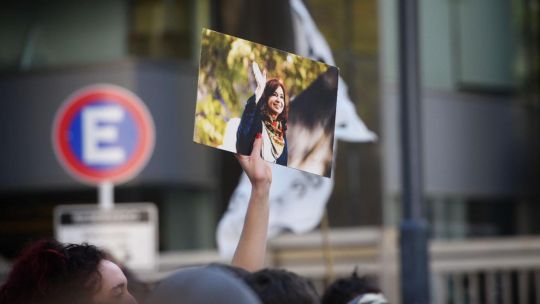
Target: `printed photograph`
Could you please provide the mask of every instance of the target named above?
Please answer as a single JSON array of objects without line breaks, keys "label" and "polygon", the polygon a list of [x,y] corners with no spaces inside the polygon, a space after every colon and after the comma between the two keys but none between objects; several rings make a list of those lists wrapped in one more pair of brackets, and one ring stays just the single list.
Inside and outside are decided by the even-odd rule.
[{"label": "printed photograph", "polygon": [[249,41],[203,28],[194,127],[194,142],[231,152],[246,155],[251,153],[255,137],[263,139],[261,155],[266,161],[330,178],[332,172],[334,135],[338,78],[338,68],[324,63]]}]

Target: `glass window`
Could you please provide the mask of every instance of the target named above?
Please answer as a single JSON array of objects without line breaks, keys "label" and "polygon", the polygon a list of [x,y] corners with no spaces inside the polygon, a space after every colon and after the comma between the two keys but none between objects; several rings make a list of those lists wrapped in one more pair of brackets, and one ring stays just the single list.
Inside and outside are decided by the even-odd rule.
[{"label": "glass window", "polygon": [[148,58],[171,58],[188,59],[192,54],[192,29],[191,25],[193,22],[190,12],[193,10],[190,6],[190,2],[186,0],[166,1],[156,0],[139,0],[133,2],[130,18],[129,51],[130,55]]},{"label": "glass window", "polygon": [[4,6],[0,12],[0,43],[2,47],[0,51],[0,70],[25,70],[35,68],[45,68],[79,64],[84,64],[113,61],[125,57],[126,53],[127,9],[128,1],[56,1],[24,3],[11,3]]}]

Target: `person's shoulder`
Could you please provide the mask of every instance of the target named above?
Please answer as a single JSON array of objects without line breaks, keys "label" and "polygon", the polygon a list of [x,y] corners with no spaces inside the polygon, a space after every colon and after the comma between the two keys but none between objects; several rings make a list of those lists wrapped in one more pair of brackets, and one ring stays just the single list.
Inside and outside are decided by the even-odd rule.
[{"label": "person's shoulder", "polygon": [[249,104],[253,104],[255,103],[255,99],[256,97],[254,93],[253,95],[252,95],[248,98],[246,103]]}]

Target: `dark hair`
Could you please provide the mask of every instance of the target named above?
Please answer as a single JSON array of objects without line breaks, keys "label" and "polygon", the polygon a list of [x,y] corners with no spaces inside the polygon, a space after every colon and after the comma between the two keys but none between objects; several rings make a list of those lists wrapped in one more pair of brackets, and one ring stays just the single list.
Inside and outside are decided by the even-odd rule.
[{"label": "dark hair", "polygon": [[268,100],[273,94],[277,89],[279,87],[281,87],[284,93],[284,106],[283,110],[277,117],[278,120],[281,121],[283,126],[285,126],[287,122],[288,118],[288,108],[289,110],[288,102],[288,98],[287,91],[284,84],[280,79],[276,78],[272,78],[267,81],[260,102],[261,106],[260,110],[262,114],[268,114]]},{"label": "dark hair", "polygon": [[71,303],[69,304],[88,303],[92,295],[100,286],[101,278],[98,267],[100,262],[103,258],[103,253],[94,246],[86,244],[63,244],[53,240],[42,240],[28,246],[16,260],[5,283],[0,289],[0,304],[58,304]]},{"label": "dark hair", "polygon": [[365,276],[359,277],[356,270],[355,270],[350,277],[338,279],[329,286],[326,289],[322,297],[322,304],[345,304],[352,300],[358,296],[369,293],[381,293],[381,290],[377,287],[372,278]]},{"label": "dark hair", "polygon": [[308,279],[301,277],[294,273],[285,270],[277,269],[264,269],[247,276],[244,280],[259,297],[264,304],[280,304],[284,303],[293,304],[311,304],[320,303],[319,297],[312,283]]}]

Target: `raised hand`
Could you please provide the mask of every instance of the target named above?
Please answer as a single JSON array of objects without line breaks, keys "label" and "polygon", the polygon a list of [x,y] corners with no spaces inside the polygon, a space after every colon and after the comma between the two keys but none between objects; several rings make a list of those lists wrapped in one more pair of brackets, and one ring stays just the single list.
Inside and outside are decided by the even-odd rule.
[{"label": "raised hand", "polygon": [[269,194],[272,177],[270,165],[261,156],[262,139],[260,133],[258,133],[254,142],[251,155],[247,156],[236,154],[236,157],[249,179],[252,185],[252,190],[239,242],[236,249],[232,262],[233,266],[240,267],[250,271],[256,271],[264,267],[265,263],[266,249],[266,243],[268,230],[269,216]]},{"label": "raised hand", "polygon": [[272,174],[271,169],[269,163],[262,159],[261,154],[262,144],[262,140],[261,135],[259,132],[254,140],[252,153],[248,156],[237,154],[236,153],[236,157],[249,179],[251,183],[253,188],[263,188],[260,190],[264,190],[270,187],[272,179]]},{"label": "raised hand", "polygon": [[264,91],[266,84],[266,72],[265,70],[262,74],[258,64],[254,61],[253,60],[252,67],[252,68],[257,86],[255,90],[255,92],[256,100],[255,98],[256,103],[259,101]]}]

